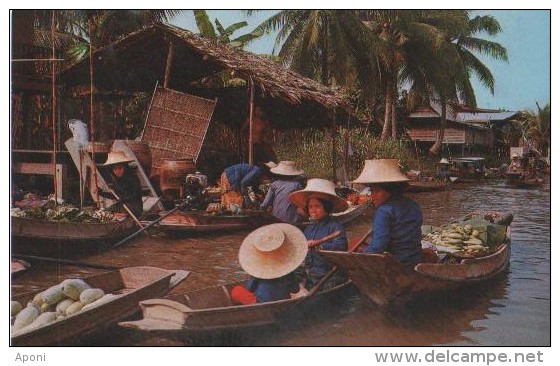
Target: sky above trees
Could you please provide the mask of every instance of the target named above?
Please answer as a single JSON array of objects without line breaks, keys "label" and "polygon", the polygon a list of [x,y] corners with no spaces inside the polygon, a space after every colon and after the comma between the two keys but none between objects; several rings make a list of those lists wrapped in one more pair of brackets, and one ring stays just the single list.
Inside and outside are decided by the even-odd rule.
[{"label": "sky above trees", "polygon": [[[483,58],[483,62],[491,69],[496,81],[496,86],[494,95],[480,85],[474,77],[472,83],[475,88],[479,107],[514,110],[536,109],[535,101],[542,105],[550,101],[551,74],[550,70],[551,50],[550,36],[551,32],[550,10],[479,10],[472,15],[492,15],[496,17],[502,27],[502,33],[491,39],[507,47],[509,59],[507,63],[488,58]],[[240,10],[209,10],[208,14],[211,21],[218,18],[224,27],[243,20],[248,21],[248,26],[239,30],[240,34],[247,33],[277,11],[272,10],[262,11],[248,17]],[[270,54],[274,48],[275,34],[264,36],[246,48],[250,52]],[[188,12],[172,21],[177,26],[194,31],[198,31],[192,13]]]}]

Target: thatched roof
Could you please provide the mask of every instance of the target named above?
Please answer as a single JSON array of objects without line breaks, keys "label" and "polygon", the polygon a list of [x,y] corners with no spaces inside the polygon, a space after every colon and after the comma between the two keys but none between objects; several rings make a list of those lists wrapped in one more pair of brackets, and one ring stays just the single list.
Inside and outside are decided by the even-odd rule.
[{"label": "thatched roof", "polygon": [[[95,83],[97,87],[106,90],[152,91],[157,80],[160,84],[164,81],[169,42],[173,42],[174,54],[170,75],[169,87],[178,90],[187,90],[191,82],[224,70],[230,70],[239,77],[252,79],[255,85],[263,94],[273,98],[280,98],[292,105],[312,103],[328,109],[345,108],[348,104],[347,98],[335,89],[328,87],[285,68],[268,58],[240,50],[171,25],[156,25],[131,34],[107,47],[98,50],[94,52]],[[63,82],[69,85],[89,84],[89,58],[69,67],[60,74]]]}]

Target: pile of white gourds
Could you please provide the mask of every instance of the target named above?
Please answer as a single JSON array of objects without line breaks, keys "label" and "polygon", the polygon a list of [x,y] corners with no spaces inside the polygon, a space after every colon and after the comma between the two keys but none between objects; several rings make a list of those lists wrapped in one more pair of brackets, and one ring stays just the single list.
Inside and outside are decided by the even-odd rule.
[{"label": "pile of white gourds", "polygon": [[81,279],[67,279],[58,284],[53,286],[41,292],[34,296],[33,300],[29,301],[25,308],[17,301],[11,301],[12,336],[38,328],[80,312],[93,308],[114,299],[120,295],[113,294],[106,294],[101,288],[93,288]]}]

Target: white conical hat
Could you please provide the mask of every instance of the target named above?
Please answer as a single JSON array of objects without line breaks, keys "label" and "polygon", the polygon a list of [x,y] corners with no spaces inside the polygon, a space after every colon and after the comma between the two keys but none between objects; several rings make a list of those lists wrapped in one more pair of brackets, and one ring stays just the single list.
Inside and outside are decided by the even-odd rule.
[{"label": "white conical hat", "polygon": [[239,262],[244,271],[254,277],[262,279],[269,279],[278,278],[288,274],[297,268],[304,260],[308,251],[307,240],[305,236],[301,230],[295,226],[283,223],[278,223],[264,226],[257,229],[250,233],[243,241],[240,247],[239,254]]},{"label": "white conical hat", "polygon": [[449,164],[449,163],[448,159],[444,158],[443,158],[437,163],[442,164]]},{"label": "white conical hat", "polygon": [[335,184],[329,180],[317,178],[308,179],[305,189],[291,193],[289,196],[289,201],[302,209],[307,206],[307,203],[310,198],[319,198],[329,200],[333,205],[333,213],[338,212],[342,212],[348,209],[348,202],[337,195],[335,191]]},{"label": "white conical hat", "polygon": [[133,160],[126,157],[126,155],[121,151],[112,151],[108,153],[107,161],[103,164],[100,165],[104,166],[108,166],[118,164],[123,164],[132,162]]},{"label": "white conical hat", "polygon": [[296,176],[304,174],[303,170],[299,169],[294,161],[280,161],[277,166],[270,169],[270,172],[277,175],[292,176]]},{"label": "white conical hat", "polygon": [[360,176],[352,183],[371,184],[383,183],[402,182],[406,182],[410,180],[400,170],[397,159],[377,159],[373,160],[365,160],[365,164]]}]

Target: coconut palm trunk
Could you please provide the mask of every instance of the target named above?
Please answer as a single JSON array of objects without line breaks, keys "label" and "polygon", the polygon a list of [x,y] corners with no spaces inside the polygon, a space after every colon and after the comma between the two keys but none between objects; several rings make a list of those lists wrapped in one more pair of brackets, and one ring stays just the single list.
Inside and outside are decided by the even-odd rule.
[{"label": "coconut palm trunk", "polygon": [[446,125],[447,103],[447,98],[441,96],[441,109],[440,126],[439,131],[436,137],[436,141],[429,150],[429,154],[435,155],[439,154],[442,146],[445,134]]}]

